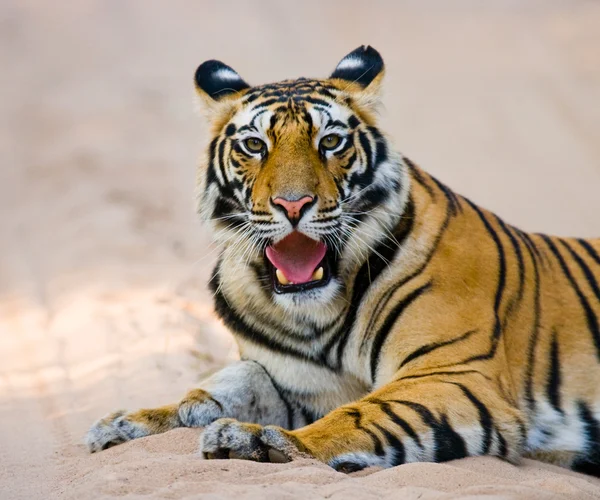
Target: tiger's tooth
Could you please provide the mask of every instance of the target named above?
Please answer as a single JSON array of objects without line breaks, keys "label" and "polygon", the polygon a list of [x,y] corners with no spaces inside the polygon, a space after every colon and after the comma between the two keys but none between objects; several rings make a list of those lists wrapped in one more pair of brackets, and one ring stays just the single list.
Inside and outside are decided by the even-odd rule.
[{"label": "tiger's tooth", "polygon": [[277,269],[276,270],[276,276],[280,284],[284,285],[288,285],[290,283],[281,270]]},{"label": "tiger's tooth", "polygon": [[311,280],[314,281],[319,281],[322,279],[323,279],[324,274],[324,270],[323,267],[319,267],[313,274]]}]

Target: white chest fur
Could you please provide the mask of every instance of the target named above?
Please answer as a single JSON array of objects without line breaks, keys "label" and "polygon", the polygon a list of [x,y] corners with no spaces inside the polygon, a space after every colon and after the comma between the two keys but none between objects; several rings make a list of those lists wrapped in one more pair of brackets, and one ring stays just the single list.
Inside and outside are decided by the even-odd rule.
[{"label": "white chest fur", "polygon": [[326,413],[342,405],[356,400],[367,394],[369,390],[367,386],[352,375],[347,373],[338,373],[327,367],[309,361],[272,351],[256,345],[243,339],[239,339],[240,350],[244,358],[254,360],[264,366],[274,380],[281,388],[296,394],[306,400],[311,402],[311,406]]}]

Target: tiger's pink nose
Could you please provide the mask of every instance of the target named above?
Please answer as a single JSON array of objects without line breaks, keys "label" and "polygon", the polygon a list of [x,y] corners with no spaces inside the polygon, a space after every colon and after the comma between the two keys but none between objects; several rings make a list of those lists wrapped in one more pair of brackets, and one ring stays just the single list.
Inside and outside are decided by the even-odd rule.
[{"label": "tiger's pink nose", "polygon": [[295,225],[299,220],[302,214],[302,209],[314,201],[314,197],[309,196],[305,196],[297,200],[288,200],[282,197],[278,197],[272,200],[273,203],[276,207],[284,210],[288,219]]}]

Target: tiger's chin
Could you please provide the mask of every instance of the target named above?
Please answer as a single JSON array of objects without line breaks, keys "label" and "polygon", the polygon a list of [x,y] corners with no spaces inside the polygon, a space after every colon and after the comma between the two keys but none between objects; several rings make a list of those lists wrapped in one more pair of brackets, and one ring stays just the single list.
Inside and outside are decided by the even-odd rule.
[{"label": "tiger's chin", "polygon": [[278,293],[273,290],[273,301],[287,312],[300,317],[317,319],[324,315],[327,304],[332,303],[339,294],[341,285],[337,279],[330,277],[326,284],[310,288],[304,288],[294,292],[282,293]]}]

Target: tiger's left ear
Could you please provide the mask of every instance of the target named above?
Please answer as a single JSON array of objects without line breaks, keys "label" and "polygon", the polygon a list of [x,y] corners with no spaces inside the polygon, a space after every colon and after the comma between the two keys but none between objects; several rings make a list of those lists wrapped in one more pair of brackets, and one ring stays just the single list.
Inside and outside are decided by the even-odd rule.
[{"label": "tiger's left ear", "polygon": [[348,82],[347,90],[362,93],[369,94],[374,97],[379,93],[384,73],[384,65],[383,60],[378,51],[368,45],[359,47],[344,57],[338,64],[336,68],[329,78],[334,79],[339,79]]},{"label": "tiger's left ear", "polygon": [[195,75],[195,86],[198,94],[206,108],[212,110],[220,108],[222,104],[237,99],[241,92],[250,87],[235,70],[220,61],[214,60],[210,60],[201,64],[197,69]]}]

